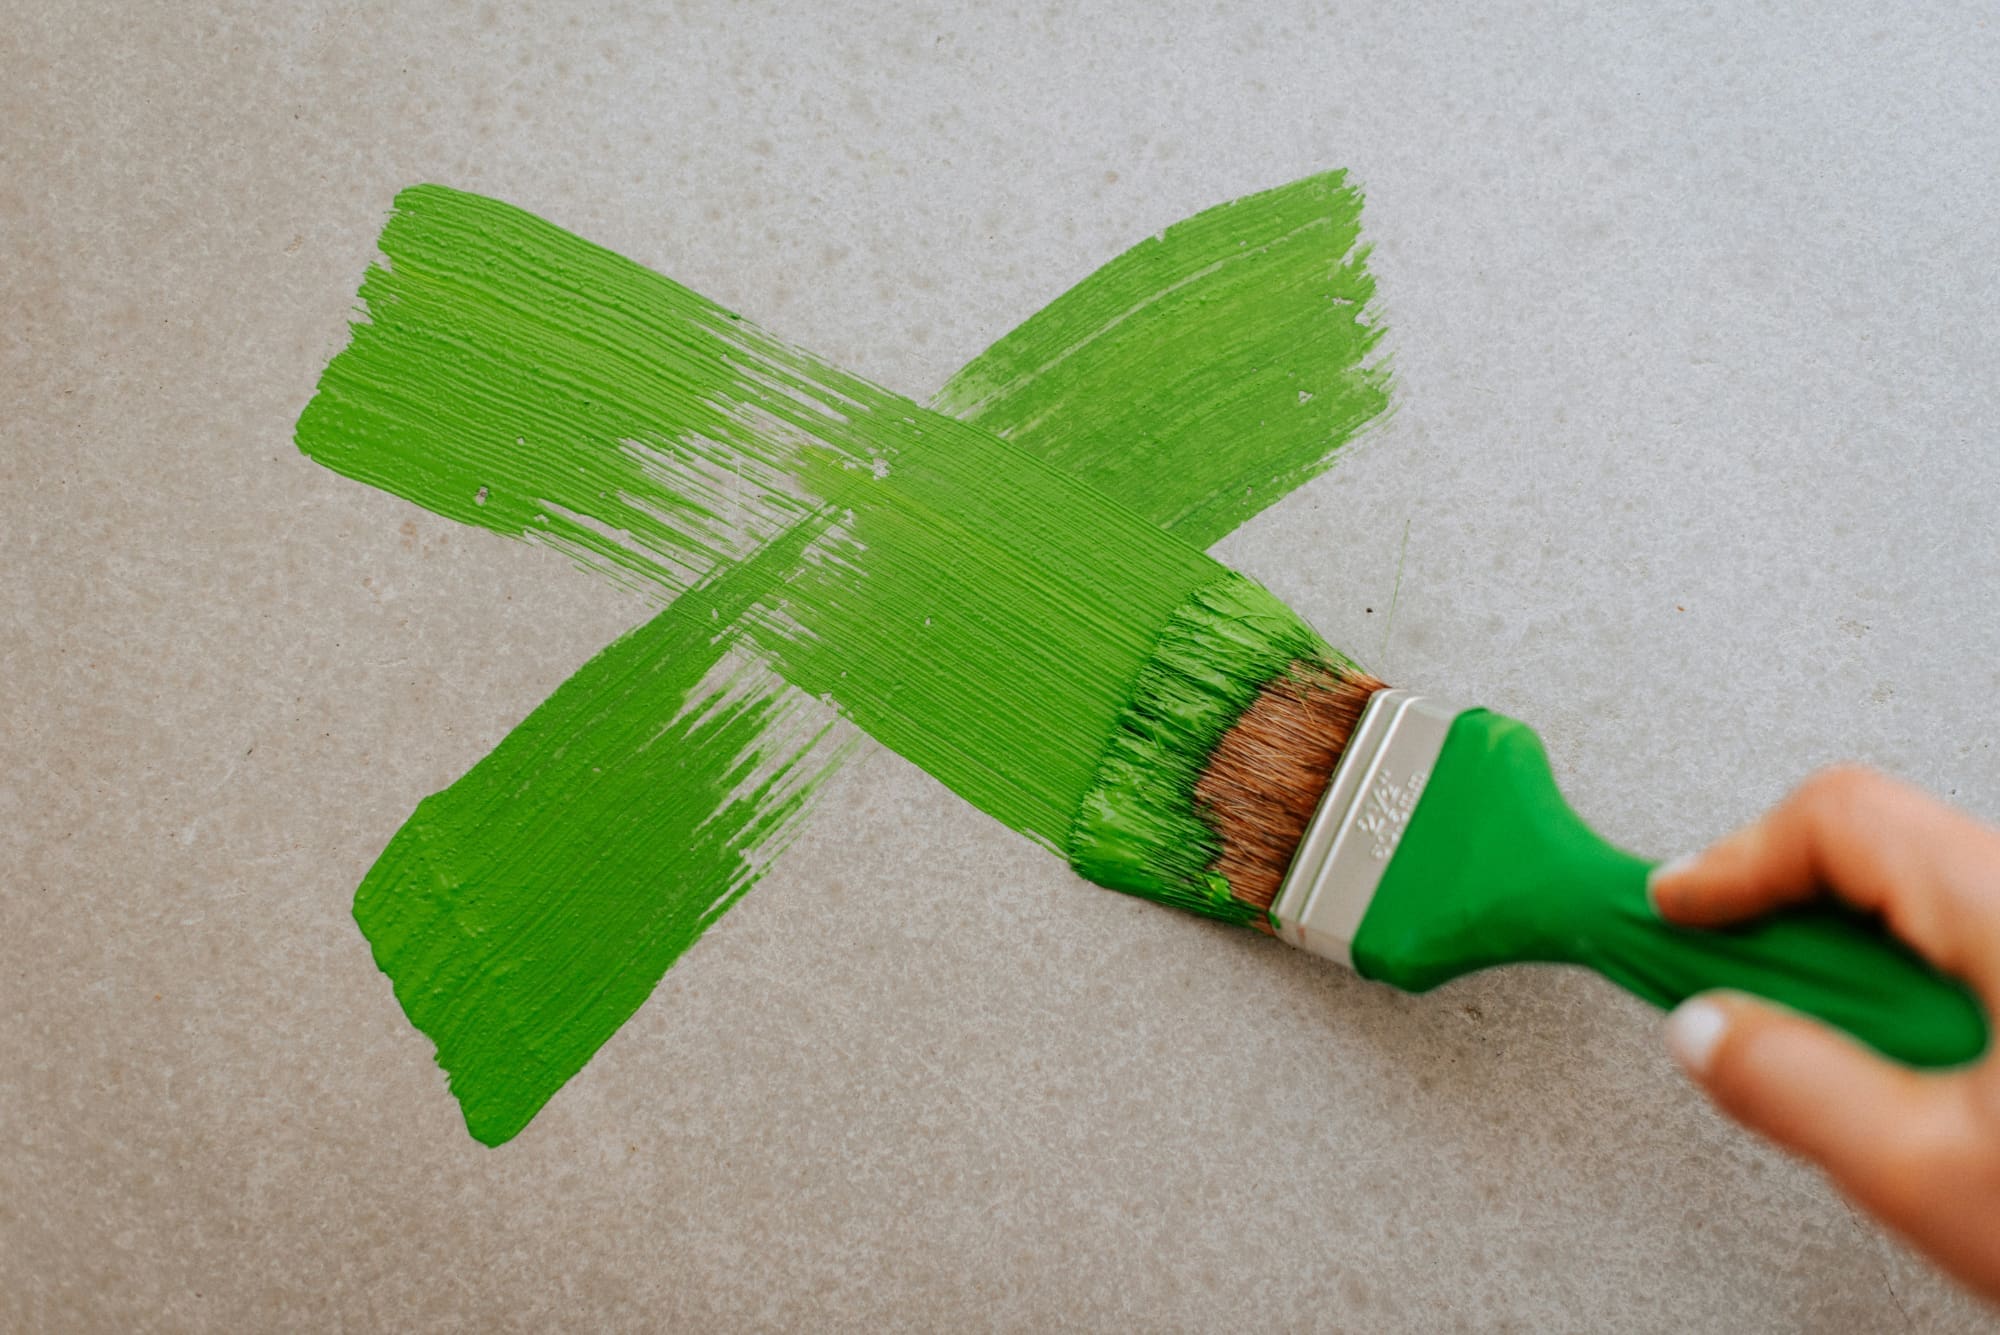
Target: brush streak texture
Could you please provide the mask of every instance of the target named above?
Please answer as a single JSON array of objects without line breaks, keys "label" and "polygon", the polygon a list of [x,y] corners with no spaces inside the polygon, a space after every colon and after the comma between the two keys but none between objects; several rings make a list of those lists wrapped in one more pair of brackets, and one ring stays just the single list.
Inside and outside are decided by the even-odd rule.
[{"label": "brush streak texture", "polygon": [[1359,237],[1360,197],[1337,172],[1237,200],[1203,212],[1130,249],[995,344],[952,378],[934,401],[941,410],[981,424],[1198,546],[1207,547],[1333,463],[1338,449],[1387,407],[1388,368],[1371,358],[1382,332],[1372,319],[1373,281]]},{"label": "brush streak texture", "polygon": [[[356,915],[414,1022],[435,1040],[475,1136],[494,1144],[514,1134],[641,1002],[673,960],[753,879],[842,751],[821,699],[1015,829],[1062,848],[1136,673],[1189,599],[1269,599],[1160,527],[1205,542],[1314,472],[1385,403],[1356,232],[1359,196],[1334,174],[1249,198],[1178,225],[1088,279],[960,373],[930,411],[788,347],[685,289],[506,205],[429,186],[403,193],[363,289],[370,317],[331,365],[299,425],[300,447],[319,461],[457,519],[551,545],[615,580],[683,599],[599,656],[461,782],[422,804],[357,893]],[[1243,418],[1210,416],[1204,375],[1223,377]],[[1075,480],[1092,474],[1122,505]]]},{"label": "brush streak texture", "polygon": [[[774,691],[769,671],[734,651],[726,628],[786,570],[811,530],[805,525],[713,584],[698,588],[588,662],[456,784],[421,801],[357,890],[354,912],[408,1017],[432,1039],[472,1135],[492,1145],[512,1137],[644,1001],[668,966],[748,888],[793,832],[810,794],[844,749],[824,712],[796,692]],[[578,809],[598,813],[588,821],[568,818]]]}]

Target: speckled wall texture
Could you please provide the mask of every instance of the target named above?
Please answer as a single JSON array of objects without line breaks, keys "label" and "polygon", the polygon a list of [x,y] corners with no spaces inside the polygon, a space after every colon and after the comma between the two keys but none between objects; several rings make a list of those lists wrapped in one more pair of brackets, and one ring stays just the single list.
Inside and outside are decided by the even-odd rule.
[{"label": "speckled wall texture", "polygon": [[1975,5],[1905,19],[1868,7],[1330,5],[1049,7],[466,5],[135,6],[11,0],[0,22],[0,511],[9,550],[0,643],[0,1329],[1315,1328],[1381,1331],[1983,1331],[2000,1327],[1798,1168],[1725,1125],[1685,1088],[1658,1046],[1657,1016],[1589,977],[1515,969],[1404,998],[1281,947],[1094,888],[879,749],[841,771],[794,848],[514,1142],[477,1145],[349,916],[354,885],[418,799],[457,778],[588,657],[651,609],[551,553],[457,526],[301,459],[291,426],[335,350],[394,191],[430,179],[514,200],[920,402],[985,345],[1134,240],[1220,200],[1342,166],[1363,186],[1397,407],[1339,466],[1239,530],[1219,548],[1373,668],[1537,723],[1578,806],[1624,844],[1670,854],[1745,818],[1819,761],[1857,755],[1999,818],[1996,436],[2000,21]]}]

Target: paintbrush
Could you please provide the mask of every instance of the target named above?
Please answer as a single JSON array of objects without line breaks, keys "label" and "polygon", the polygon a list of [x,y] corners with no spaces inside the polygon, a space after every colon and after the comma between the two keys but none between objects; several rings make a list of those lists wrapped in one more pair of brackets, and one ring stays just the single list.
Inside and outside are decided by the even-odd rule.
[{"label": "paintbrush", "polygon": [[1676,927],[1653,913],[1645,884],[1654,864],[1613,847],[1590,830],[1559,793],[1542,742],[1527,725],[1485,709],[1459,709],[1431,697],[1388,687],[1324,645],[1274,597],[1247,581],[1184,604],[1140,675],[1072,829],[1071,864],[1092,881],[1193,911],[1251,925],[1375,980],[1419,992],[1482,967],[1529,961],[1581,964],[1661,1007],[1718,986],[1754,993],[1837,1025],[1885,1054],[1919,1066],[1957,1065],[1981,1054],[1988,1038],[1981,1008],[1965,987],[1939,974],[1869,916],[1829,903],[1798,906],[1731,929]]}]

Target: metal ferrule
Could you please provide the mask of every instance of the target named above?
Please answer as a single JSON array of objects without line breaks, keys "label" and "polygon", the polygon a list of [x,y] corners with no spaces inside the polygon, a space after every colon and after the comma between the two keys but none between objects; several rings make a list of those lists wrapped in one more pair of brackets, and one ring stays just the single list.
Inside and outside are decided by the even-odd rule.
[{"label": "metal ferrule", "polygon": [[1405,690],[1386,689],[1375,693],[1368,701],[1299,846],[1269,914],[1277,934],[1295,946],[1353,968],[1351,944],[1438,759],[1451,724],[1460,710]]}]

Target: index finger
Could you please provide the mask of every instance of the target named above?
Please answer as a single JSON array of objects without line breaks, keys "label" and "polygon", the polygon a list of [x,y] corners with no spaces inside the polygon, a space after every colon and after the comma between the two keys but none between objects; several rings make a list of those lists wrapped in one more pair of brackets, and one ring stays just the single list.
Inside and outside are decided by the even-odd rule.
[{"label": "index finger", "polygon": [[1688,926],[1729,924],[1829,893],[1860,909],[1881,915],[1890,929],[1942,971],[1970,981],[1991,1006],[2000,1002],[2000,834],[1910,786],[1866,769],[1843,767],[1815,775],[1759,821],[1724,839],[1690,862],[1660,869],[1651,889],[1660,916]]}]

